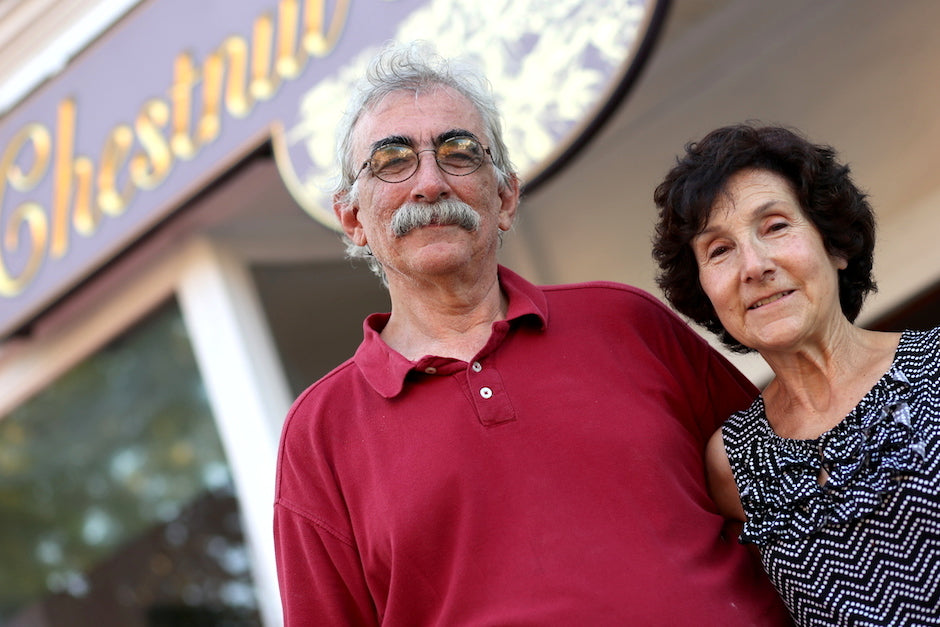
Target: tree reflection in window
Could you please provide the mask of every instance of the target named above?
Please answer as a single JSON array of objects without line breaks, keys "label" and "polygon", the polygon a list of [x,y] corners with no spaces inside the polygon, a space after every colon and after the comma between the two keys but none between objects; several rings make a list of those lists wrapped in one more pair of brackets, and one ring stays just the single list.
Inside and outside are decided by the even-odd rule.
[{"label": "tree reflection in window", "polygon": [[228,467],[177,305],[171,302],[60,378],[36,397],[0,420],[0,625],[69,626],[256,625],[260,623],[250,569]]}]

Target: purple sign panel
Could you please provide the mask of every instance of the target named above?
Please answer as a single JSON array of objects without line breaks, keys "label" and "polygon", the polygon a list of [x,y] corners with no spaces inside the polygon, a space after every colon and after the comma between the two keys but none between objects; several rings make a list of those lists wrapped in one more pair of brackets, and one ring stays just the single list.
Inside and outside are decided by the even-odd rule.
[{"label": "purple sign panel", "polygon": [[458,56],[479,66],[492,82],[503,114],[510,155],[530,188],[558,168],[588,138],[624,94],[647,53],[665,10],[664,0],[498,0],[476,3],[455,0],[155,0],[143,3],[0,122],[0,338],[16,330],[179,207],[198,190],[263,142],[273,140],[279,171],[297,201],[313,218],[333,227],[326,182],[334,172],[335,129],[352,82],[358,78],[369,58],[390,40],[424,39],[446,56]]}]

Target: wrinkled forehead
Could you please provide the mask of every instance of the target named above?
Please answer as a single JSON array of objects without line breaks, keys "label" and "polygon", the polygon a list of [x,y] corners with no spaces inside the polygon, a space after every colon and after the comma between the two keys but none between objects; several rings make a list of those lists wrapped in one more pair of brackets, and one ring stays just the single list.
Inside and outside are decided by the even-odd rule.
[{"label": "wrinkled forehead", "polygon": [[732,173],[719,185],[710,202],[704,209],[704,223],[709,222],[717,213],[722,217],[727,217],[741,210],[751,210],[755,207],[764,205],[772,201],[792,203],[802,212],[793,183],[782,174],[766,168],[749,167],[740,169]]},{"label": "wrinkled forehead", "polygon": [[389,93],[364,110],[353,129],[353,150],[357,158],[367,156],[371,151],[372,146],[385,139],[392,137],[404,138],[414,145],[424,147],[432,146],[437,138],[454,129],[466,129],[483,142],[488,144],[488,139],[482,118],[478,110],[466,96],[447,86],[431,86],[416,92],[412,90],[400,90]]}]

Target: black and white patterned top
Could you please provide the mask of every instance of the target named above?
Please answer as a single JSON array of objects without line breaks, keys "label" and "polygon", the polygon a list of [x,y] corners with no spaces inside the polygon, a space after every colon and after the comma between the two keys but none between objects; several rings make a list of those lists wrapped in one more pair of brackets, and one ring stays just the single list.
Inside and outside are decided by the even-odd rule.
[{"label": "black and white patterned top", "polygon": [[[749,408],[732,416],[723,427],[723,437],[747,518],[740,541],[758,544],[765,568],[798,625],[904,626],[940,625],[940,327],[926,332],[905,331],[890,369],[842,422],[813,441],[779,438],[768,423],[761,397]],[[818,479],[822,469],[829,475],[823,486]]]}]

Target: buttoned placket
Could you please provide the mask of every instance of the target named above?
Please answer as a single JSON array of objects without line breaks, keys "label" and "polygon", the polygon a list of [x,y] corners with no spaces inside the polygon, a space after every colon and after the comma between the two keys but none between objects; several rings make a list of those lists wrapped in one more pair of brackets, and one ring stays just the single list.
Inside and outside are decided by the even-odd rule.
[{"label": "buttoned placket", "polygon": [[479,420],[485,426],[491,426],[515,420],[515,414],[501,377],[497,369],[491,365],[485,365],[480,361],[474,360],[469,364],[466,372],[471,397]]}]

